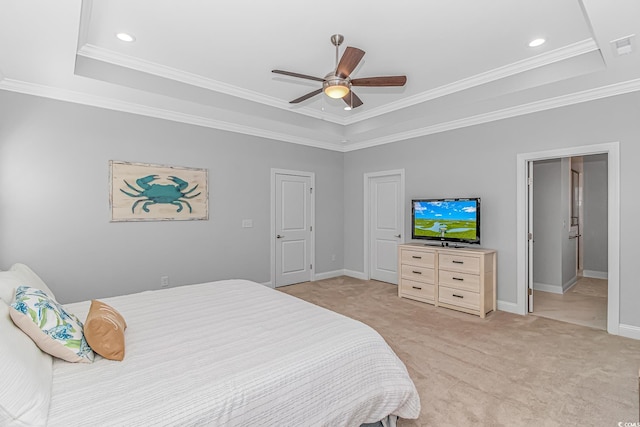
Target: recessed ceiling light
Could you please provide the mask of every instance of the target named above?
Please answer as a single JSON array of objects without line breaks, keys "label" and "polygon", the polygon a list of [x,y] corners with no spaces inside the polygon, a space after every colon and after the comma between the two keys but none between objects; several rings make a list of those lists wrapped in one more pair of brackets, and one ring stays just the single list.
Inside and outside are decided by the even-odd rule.
[{"label": "recessed ceiling light", "polygon": [[529,43],[529,47],[536,47],[540,46],[545,43],[546,40],[543,38],[538,38],[533,40]]},{"label": "recessed ceiling light", "polygon": [[126,42],[133,42],[135,41],[135,37],[132,35],[128,33],[122,32],[120,32],[116,34],[116,37],[120,40]]},{"label": "recessed ceiling light", "polygon": [[346,111],[350,111],[352,110],[351,106],[348,105],[344,107],[345,112]]}]

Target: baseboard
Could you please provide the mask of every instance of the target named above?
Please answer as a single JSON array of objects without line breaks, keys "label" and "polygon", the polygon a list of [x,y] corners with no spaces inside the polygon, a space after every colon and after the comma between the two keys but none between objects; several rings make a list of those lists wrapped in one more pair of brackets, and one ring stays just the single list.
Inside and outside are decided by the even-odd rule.
[{"label": "baseboard", "polygon": [[595,271],[591,270],[583,270],[583,277],[593,278],[602,279],[608,279],[608,272]]},{"label": "baseboard", "polygon": [[640,340],[640,327],[634,326],[633,325],[619,324],[619,335],[625,337]]},{"label": "baseboard", "polygon": [[563,290],[562,286],[558,285],[554,285],[536,282],[534,282],[533,289],[535,290],[553,293],[558,294],[563,294]]},{"label": "baseboard", "polygon": [[[343,276],[347,276],[359,279],[364,280],[364,273],[343,269],[331,271],[328,272],[316,273],[313,280],[321,280],[333,278]],[[274,288],[270,280],[269,282],[264,282],[260,284]]]},{"label": "baseboard", "polygon": [[501,311],[510,312],[510,313],[522,315],[523,313],[520,312],[518,304],[510,302],[498,300],[497,303],[497,309]]},{"label": "baseboard", "polygon": [[343,271],[344,275],[362,280],[367,280],[367,278],[363,272],[359,272],[351,270],[345,269]]},{"label": "baseboard", "polygon": [[562,287],[563,293],[565,293],[574,286],[577,282],[577,276],[574,276],[574,277],[565,283]]},{"label": "baseboard", "polygon": [[315,280],[321,280],[333,278],[345,275],[345,270],[343,269],[339,269],[341,270],[328,271],[330,272],[316,273],[315,276]]}]

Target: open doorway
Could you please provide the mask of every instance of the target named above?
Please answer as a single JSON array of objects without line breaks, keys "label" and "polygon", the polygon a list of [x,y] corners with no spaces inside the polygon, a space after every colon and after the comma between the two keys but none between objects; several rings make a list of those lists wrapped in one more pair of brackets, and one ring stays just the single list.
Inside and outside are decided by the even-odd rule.
[{"label": "open doorway", "polygon": [[530,231],[530,222],[529,207],[532,202],[529,199],[529,171],[535,161],[598,154],[607,154],[607,241],[600,243],[607,246],[607,267],[608,271],[607,302],[607,332],[617,335],[620,333],[620,173],[620,151],[618,142],[611,142],[586,146],[573,147],[528,153],[521,153],[517,155],[517,231],[516,237],[517,251],[517,312],[526,315],[533,304],[533,260],[533,235]]},{"label": "open doorway", "polygon": [[531,208],[533,219],[533,299],[535,303],[530,305],[530,312],[535,315],[603,330],[607,330],[608,267],[607,244],[602,244],[608,240],[607,202],[608,198],[607,153],[533,161],[533,202]]}]

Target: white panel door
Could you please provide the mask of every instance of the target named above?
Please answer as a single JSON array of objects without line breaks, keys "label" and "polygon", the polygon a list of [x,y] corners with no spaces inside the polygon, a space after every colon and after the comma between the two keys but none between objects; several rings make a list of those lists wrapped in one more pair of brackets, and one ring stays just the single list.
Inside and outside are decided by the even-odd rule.
[{"label": "white panel door", "polygon": [[370,178],[369,192],[370,234],[370,278],[376,280],[397,284],[397,245],[401,241],[402,225],[402,204],[403,196],[401,189],[401,175],[391,175]]},{"label": "white panel door", "polygon": [[275,287],[282,286],[311,280],[311,204],[311,178],[307,176],[301,176],[281,174],[276,174],[275,201],[275,214],[276,250]]}]

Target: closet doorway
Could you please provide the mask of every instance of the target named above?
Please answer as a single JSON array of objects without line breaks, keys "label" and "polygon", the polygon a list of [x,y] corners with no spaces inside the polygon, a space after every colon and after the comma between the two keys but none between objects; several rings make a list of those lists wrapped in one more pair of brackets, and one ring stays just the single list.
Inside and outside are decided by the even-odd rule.
[{"label": "closet doorway", "polygon": [[[606,246],[607,292],[607,332],[617,335],[620,333],[620,174],[619,166],[620,162],[619,142],[599,144],[528,153],[517,154],[517,267],[517,312],[525,315],[535,311],[534,298],[534,277],[535,259],[534,244],[537,236],[533,225],[533,187],[536,177],[532,176],[534,162],[555,159],[561,159],[598,154],[605,154],[607,167],[607,200],[606,204],[607,230],[606,240],[598,243]],[[569,239],[570,217],[567,214],[567,221],[566,238]]]},{"label": "closet doorway", "polygon": [[364,278],[378,280],[397,285],[398,250],[397,245],[404,242],[404,188],[405,184],[404,169],[385,171],[364,174]]},{"label": "closet doorway", "polygon": [[607,215],[608,186],[607,173],[607,154],[595,154],[586,156],[579,156],[533,161],[533,210],[532,214],[534,235],[533,252],[533,299],[535,303],[529,305],[530,312],[535,315],[603,330],[607,329],[608,272],[607,237],[608,224]]},{"label": "closet doorway", "polygon": [[315,262],[314,223],[315,198],[313,190],[315,186],[315,173],[278,169],[271,169],[271,286],[276,287],[315,280],[313,266]]}]

